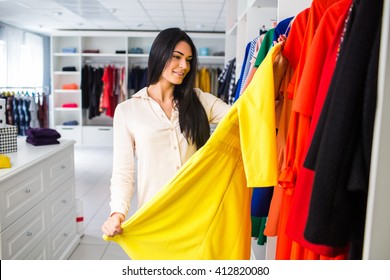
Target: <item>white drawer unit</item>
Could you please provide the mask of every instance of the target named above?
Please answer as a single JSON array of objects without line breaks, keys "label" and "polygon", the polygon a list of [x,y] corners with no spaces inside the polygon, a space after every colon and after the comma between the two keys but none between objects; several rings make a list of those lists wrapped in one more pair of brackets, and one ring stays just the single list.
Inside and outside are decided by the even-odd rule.
[{"label": "white drawer unit", "polygon": [[49,250],[51,259],[66,259],[73,251],[76,247],[78,243],[78,239],[76,225],[77,224],[73,222],[76,220],[76,215],[74,211],[70,211],[62,219],[53,229],[49,234],[48,238],[49,244]]},{"label": "white drawer unit", "polygon": [[0,193],[1,197],[0,216],[0,259],[67,259],[76,247],[80,241],[80,236],[77,232],[76,227],[74,163],[74,141],[60,139],[60,144],[40,146],[34,146],[26,143],[25,137],[18,136],[18,152],[6,154],[11,158],[11,168],[5,169],[0,169]]},{"label": "white drawer unit", "polygon": [[27,255],[45,236],[48,230],[45,218],[45,208],[43,208],[38,204],[19,219],[4,230],[0,234],[2,246],[1,255],[1,259],[24,259]]},{"label": "white drawer unit", "polygon": [[113,144],[113,127],[103,126],[86,126],[84,127],[83,128],[83,144],[87,145],[98,146],[112,146]]},{"label": "white drawer unit", "polygon": [[35,170],[35,168],[24,171],[23,176],[17,176],[13,177],[1,184],[1,188],[0,195],[1,199],[0,228],[1,231],[7,227],[14,221],[20,217],[29,210],[45,196],[48,190],[44,189],[44,178],[42,170]]},{"label": "white drawer unit", "polygon": [[50,258],[49,247],[48,239],[45,239],[41,241],[38,246],[35,247],[25,258],[25,260],[47,260]]}]

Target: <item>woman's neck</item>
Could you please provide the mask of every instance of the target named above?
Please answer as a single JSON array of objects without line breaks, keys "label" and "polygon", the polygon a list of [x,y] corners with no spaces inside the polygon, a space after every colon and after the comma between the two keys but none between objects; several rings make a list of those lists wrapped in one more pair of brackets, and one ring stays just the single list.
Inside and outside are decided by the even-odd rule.
[{"label": "woman's neck", "polygon": [[164,85],[164,84],[159,82],[159,83],[152,85],[148,86],[148,95],[153,99],[159,103],[171,102],[173,98],[174,85],[170,84],[168,85]]}]

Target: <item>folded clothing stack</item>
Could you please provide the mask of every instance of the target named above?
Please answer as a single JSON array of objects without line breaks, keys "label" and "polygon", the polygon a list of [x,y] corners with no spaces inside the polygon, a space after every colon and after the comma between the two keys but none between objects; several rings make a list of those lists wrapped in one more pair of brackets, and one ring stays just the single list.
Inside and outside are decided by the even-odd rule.
[{"label": "folded clothing stack", "polygon": [[54,129],[46,128],[28,128],[26,132],[27,138],[26,137],[26,142],[31,144],[35,146],[49,145],[54,144],[59,144],[60,142],[56,139],[58,139],[62,136]]},{"label": "folded clothing stack", "polygon": [[62,52],[65,53],[75,53],[77,52],[77,48],[75,47],[64,47],[63,49],[62,47]]},{"label": "folded clothing stack", "polygon": [[75,83],[71,83],[69,84],[64,84],[62,87],[62,89],[67,90],[77,90],[79,88],[77,84]]},{"label": "folded clothing stack", "polygon": [[66,103],[62,104],[62,107],[65,108],[77,108],[78,106],[78,104],[76,103]]}]

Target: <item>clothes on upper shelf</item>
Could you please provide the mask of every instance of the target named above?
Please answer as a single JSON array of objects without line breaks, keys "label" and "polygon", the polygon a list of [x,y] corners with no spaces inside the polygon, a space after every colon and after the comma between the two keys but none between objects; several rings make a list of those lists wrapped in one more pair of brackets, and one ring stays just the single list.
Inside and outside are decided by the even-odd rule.
[{"label": "clothes on upper shelf", "polygon": [[78,106],[78,104],[76,103],[66,103],[62,104],[62,107],[65,108],[77,108]]},{"label": "clothes on upper shelf", "polygon": [[70,83],[68,84],[64,84],[62,85],[62,89],[67,90],[75,90],[79,89],[78,85],[75,83]]},{"label": "clothes on upper shelf", "polygon": [[64,66],[63,68],[62,66],[62,71],[69,72],[77,71],[77,68],[74,66]]},{"label": "clothes on upper shelf", "polygon": [[75,47],[64,47],[63,49],[62,47],[62,52],[65,53],[77,53],[77,48]]}]

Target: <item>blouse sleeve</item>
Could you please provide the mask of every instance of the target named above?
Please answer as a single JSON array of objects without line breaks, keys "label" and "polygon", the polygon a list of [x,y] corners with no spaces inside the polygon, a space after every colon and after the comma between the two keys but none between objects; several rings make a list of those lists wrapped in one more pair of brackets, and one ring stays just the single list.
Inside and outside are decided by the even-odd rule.
[{"label": "blouse sleeve", "polygon": [[134,177],[135,179],[134,157],[135,143],[133,135],[127,125],[124,108],[125,102],[118,105],[115,111],[113,123],[113,128],[114,134],[113,141],[113,168],[111,180],[111,200],[110,205],[111,209],[111,213],[118,212],[127,216],[130,206],[130,201],[134,192]]},{"label": "blouse sleeve", "polygon": [[203,91],[199,89],[195,89],[196,92],[205,110],[209,120],[209,123],[214,124],[215,124],[219,123],[229,110],[232,107],[226,103],[221,99],[210,93],[203,92]]}]

